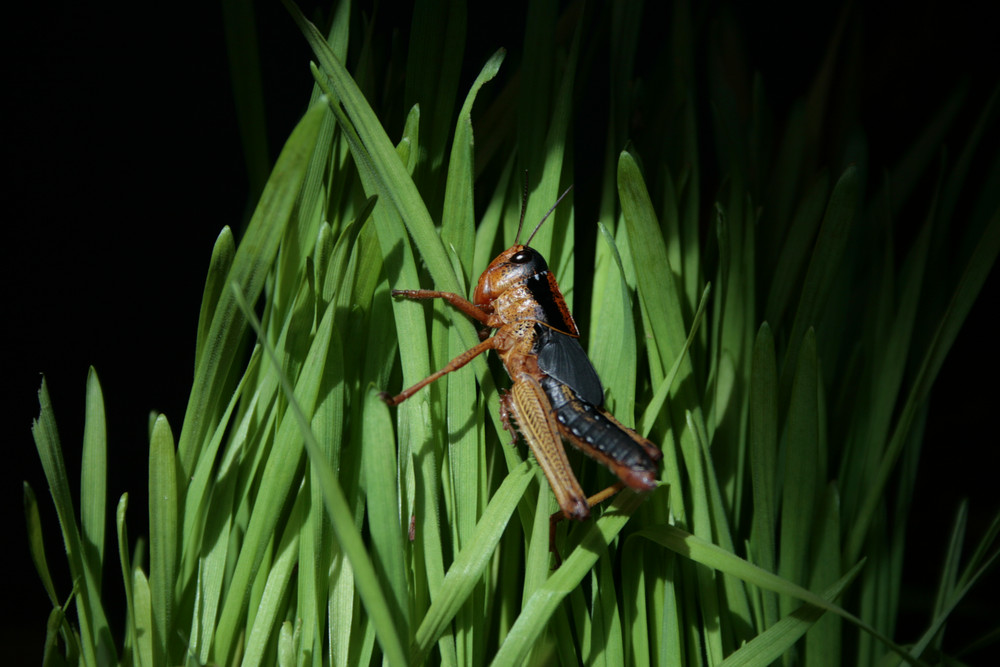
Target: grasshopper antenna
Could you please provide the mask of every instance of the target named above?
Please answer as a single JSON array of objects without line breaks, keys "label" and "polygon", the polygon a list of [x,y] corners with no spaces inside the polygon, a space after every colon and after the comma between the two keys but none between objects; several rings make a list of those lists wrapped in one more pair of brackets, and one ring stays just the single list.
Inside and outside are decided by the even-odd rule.
[{"label": "grasshopper antenna", "polygon": [[[555,203],[543,217],[536,226],[527,240],[524,245],[529,246],[532,239],[546,219],[550,216],[559,204],[567,195],[571,191],[573,187],[571,184],[560,196]],[[524,215],[522,211],[522,220]]]},{"label": "grasshopper antenna", "polygon": [[524,172],[524,180],[522,198],[522,203],[519,224],[514,242],[515,246],[519,243],[519,239],[526,212],[526,206],[528,190],[528,172],[526,168]]}]

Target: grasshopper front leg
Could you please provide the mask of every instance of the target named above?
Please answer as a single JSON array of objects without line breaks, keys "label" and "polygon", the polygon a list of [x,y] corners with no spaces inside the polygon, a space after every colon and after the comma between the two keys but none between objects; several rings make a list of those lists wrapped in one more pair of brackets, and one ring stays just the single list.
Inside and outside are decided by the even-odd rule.
[{"label": "grasshopper front leg", "polygon": [[488,313],[463,297],[455,293],[432,290],[392,290],[391,295],[398,297],[403,297],[411,299],[424,299],[441,298],[447,301],[453,306],[467,315],[487,326],[490,326]]},{"label": "grasshopper front leg", "polygon": [[427,385],[446,374],[456,370],[464,366],[477,356],[488,350],[495,348],[496,338],[489,338],[453,359],[440,370],[427,377],[394,397],[385,392],[380,392],[379,397],[389,405],[394,406],[402,402]]},{"label": "grasshopper front leg", "polygon": [[[378,395],[390,406],[397,405],[411,396],[425,386],[437,379],[468,364],[471,360],[480,354],[496,347],[496,341],[490,337],[452,360],[443,368],[395,396],[390,396],[387,392],[382,392]],[[461,311],[485,325],[489,326],[489,317],[487,313],[456,293],[431,290],[391,290],[393,296],[415,299],[423,299],[442,298]]]}]

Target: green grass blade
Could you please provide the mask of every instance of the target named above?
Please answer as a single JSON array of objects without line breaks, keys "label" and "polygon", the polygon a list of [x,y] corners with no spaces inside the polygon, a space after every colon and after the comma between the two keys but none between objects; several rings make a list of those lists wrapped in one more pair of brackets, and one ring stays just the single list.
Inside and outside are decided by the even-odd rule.
[{"label": "green grass blade", "polygon": [[439,1],[415,3],[410,32],[409,52],[406,61],[405,102],[406,107],[420,106],[426,123],[422,143],[427,153],[417,174],[417,181],[430,206],[436,211],[442,202],[443,175],[447,141],[461,74],[462,52],[465,47],[467,11],[464,3],[445,2]]},{"label": "green grass blade", "polygon": [[232,231],[228,226],[224,226],[216,240],[212,250],[207,277],[203,291],[196,338],[195,351],[195,368],[199,367],[201,355],[206,351],[208,345],[207,338],[209,334],[216,309],[226,285],[226,278],[230,271],[236,254],[236,245]]},{"label": "green grass blade", "polygon": [[945,312],[942,316],[929,347],[922,360],[919,372],[911,387],[874,481],[869,487],[857,518],[853,524],[845,546],[845,559],[849,562],[857,557],[870,527],[875,508],[879,502],[890,474],[905,443],[913,420],[917,410],[925,401],[947,354],[1000,252],[1000,209],[992,217],[980,240],[968,262]]},{"label": "green grass blade", "polygon": [[268,572],[266,584],[251,627],[247,636],[242,665],[249,667],[255,667],[263,663],[272,647],[272,641],[280,619],[285,612],[284,599],[291,585],[291,580],[299,553],[299,536],[301,531],[305,507],[308,501],[308,495],[300,492],[287,522],[283,527],[281,541],[276,551],[277,555]]},{"label": "green grass blade", "polygon": [[529,463],[525,463],[506,477],[491,499],[477,525],[468,546],[459,553],[448,570],[437,594],[418,627],[410,654],[412,664],[422,664],[435,642],[479,581],[503,534],[510,517],[534,475]]},{"label": "green grass blade", "polygon": [[[571,140],[567,136],[570,120],[574,81],[581,38],[582,15],[577,23],[573,38],[564,61],[565,69],[556,75],[554,64],[557,60],[554,42],[544,36],[551,35],[556,14],[555,2],[542,2],[529,5],[525,31],[526,41],[525,59],[533,65],[526,70],[522,69],[523,87],[518,110],[518,156],[522,167],[531,174],[541,174],[529,197],[524,218],[528,221],[540,220],[561,193],[567,147]],[[532,241],[532,246],[542,254],[559,280],[561,289],[568,305],[572,308],[574,295],[574,280],[573,251],[575,240],[571,201],[553,213],[554,220],[539,229]],[[546,90],[536,97],[532,91]]]},{"label": "green grass blade", "polygon": [[136,629],[138,624],[136,613],[136,604],[133,586],[132,565],[128,550],[129,545],[126,521],[126,513],[128,506],[128,494],[124,493],[120,498],[116,510],[116,528],[119,562],[125,591],[126,613],[126,629],[124,641],[124,653],[128,655],[134,655],[137,649],[137,641]]},{"label": "green grass blade", "polygon": [[399,486],[391,481],[399,475],[392,426],[388,408],[372,388],[365,397],[363,425],[365,441],[367,445],[362,453],[363,485],[368,511],[368,520],[372,543],[372,557],[381,581],[381,588],[391,595],[390,600],[397,627],[406,629],[410,623],[404,556],[404,535],[406,528],[400,515],[401,502],[398,492]]},{"label": "green grass blade", "polygon": [[788,237],[784,239],[771,280],[771,284],[765,304],[766,320],[776,327],[782,323],[789,303],[796,287],[800,286],[801,275],[812,250],[816,231],[822,219],[823,210],[829,195],[829,175],[825,170],[808,188],[790,224]]},{"label": "green grass blade", "polygon": [[[188,537],[182,541],[184,550],[180,555],[179,579],[183,582],[189,581],[197,566],[196,561],[200,555],[201,540],[193,538],[206,530],[206,524],[212,523],[214,518],[207,507],[213,489],[212,484],[218,481],[213,478],[218,450],[222,443],[224,435],[228,432],[230,418],[250,379],[256,376],[261,354],[259,348],[255,348],[248,361],[245,370],[228,403],[222,414],[219,424],[203,451],[196,465],[183,498],[183,535]],[[240,428],[246,428],[245,422]]]},{"label": "green grass blade", "polygon": [[[778,383],[775,347],[770,327],[765,323],[760,327],[755,341],[751,374],[750,415],[750,444],[749,453],[754,512],[751,537],[754,561],[765,570],[774,571],[777,562],[775,529],[778,512],[778,488],[776,484],[778,436]],[[779,620],[777,598],[767,591],[763,595],[763,627],[769,627]]]},{"label": "green grass blade", "polygon": [[[322,459],[322,452],[309,426],[307,414],[312,408],[310,402],[304,401],[281,370],[277,357],[269,345],[264,346],[281,378],[282,386],[292,414],[287,421],[295,425],[304,439],[311,464],[316,470],[324,491],[323,495],[338,541],[350,560],[355,573],[355,582],[373,624],[383,650],[391,664],[406,664],[405,654],[398,631],[393,626],[392,616],[386,599],[379,586],[375,570],[367,555],[360,535],[355,527],[351,511],[339,482],[327,462]],[[333,308],[328,308],[317,330],[316,338],[310,352],[310,357],[323,353],[327,346],[322,342],[329,339],[333,318]],[[262,336],[259,322],[235,284],[236,299],[258,336]],[[307,361],[304,367],[322,372],[323,363],[316,357]],[[300,378],[300,383],[310,383],[308,378]]]},{"label": "green grass blade", "polygon": [[161,665],[168,664],[169,649],[175,640],[172,624],[179,534],[178,525],[178,493],[176,477],[177,462],[175,456],[173,437],[165,416],[159,415],[154,426],[150,447],[149,484],[150,566],[149,585],[154,636],[153,647],[155,663]]},{"label": "green grass blade", "polygon": [[[483,457],[481,438],[483,432],[481,411],[478,401],[475,379],[471,372],[453,374],[447,381],[448,467],[452,493],[446,496],[446,504],[451,521],[454,549],[459,550],[468,544],[486,498],[480,498]],[[495,77],[506,53],[502,49],[493,54],[473,83],[459,114],[450,155],[442,216],[441,237],[454,255],[457,273],[461,276],[464,285],[475,282],[473,261],[476,236],[473,190],[474,161],[473,148],[472,108],[480,88]],[[475,650],[473,627],[481,622],[482,614],[476,612],[471,601],[461,611],[462,619],[457,625],[457,648],[467,661]],[[451,328],[447,335],[449,356],[454,357],[465,350],[465,343],[457,330]]]},{"label": "green grass blade", "polygon": [[623,630],[621,620],[621,612],[618,606],[612,561],[605,551],[596,569],[597,576],[592,589],[591,619],[593,627],[591,654],[596,660],[589,661],[611,667],[624,664]]},{"label": "green grass blade", "polygon": [[[810,328],[805,334],[795,366],[795,375],[788,415],[781,508],[778,572],[783,578],[804,585],[808,583],[807,578],[810,539],[817,506],[817,491],[821,482],[817,468],[819,455],[817,443],[819,436],[818,411],[818,374],[814,331]],[[781,608],[786,615],[790,610],[785,603]]]},{"label": "green grass blade", "polygon": [[136,640],[134,657],[136,664],[142,667],[161,667],[164,663],[155,659],[155,636],[150,585],[144,574],[139,568],[134,568],[132,575],[132,587],[134,598],[133,614]]},{"label": "green grass blade", "polygon": [[[633,260],[642,270],[637,272],[637,290],[644,315],[649,323],[652,338],[648,341],[651,353],[651,371],[654,384],[659,383],[675,360],[681,357],[686,337],[681,293],[668,262],[666,249],[650,199],[637,164],[630,154],[624,152],[620,155],[618,169],[618,187]],[[696,416],[696,421],[701,422],[701,410],[695,397],[691,381],[693,370],[690,359],[683,358],[677,377],[680,389],[671,409],[675,420],[683,420],[684,410],[691,410]],[[687,437],[682,432],[681,436],[687,443]]]},{"label": "green grass blade", "polygon": [[[687,427],[694,441],[695,451],[684,450],[683,455],[684,464],[692,481],[691,523],[695,528],[696,535],[699,530],[708,540],[715,535],[712,512],[712,471],[710,461],[702,457],[707,446],[689,411],[685,413]],[[695,577],[697,584],[697,595],[702,616],[706,621],[698,630],[710,664],[714,664],[722,660],[725,654],[722,633],[721,605],[723,582],[711,570],[700,568],[695,571]]]},{"label": "green grass blade", "polygon": [[59,520],[71,573],[77,587],[76,605],[80,628],[82,655],[85,664],[96,665],[103,661],[114,661],[115,652],[100,598],[100,592],[84,562],[82,542],[71,498],[71,494],[53,411],[44,377],[39,392],[40,412],[32,427],[32,431]]},{"label": "green grass blade", "polygon": [[[910,655],[919,657],[927,647],[933,643],[940,634],[945,624],[954,610],[968,593],[972,586],[986,574],[987,574],[1000,558],[1000,550],[994,550],[985,560],[980,567],[969,573],[968,577],[963,577],[962,584],[953,590],[944,604],[940,606],[923,635],[914,645],[910,651]],[[994,528],[999,522],[994,520]]]},{"label": "green grass blade", "polygon": [[639,421],[638,431],[646,436],[651,432],[654,422],[666,401],[669,393],[673,388],[683,364],[686,359],[703,320],[711,291],[711,285],[706,285],[704,289],[696,312],[680,355],[676,357],[672,365],[658,386],[654,395]]},{"label": "green grass blade", "polygon": [[[590,335],[589,356],[602,381],[609,396],[606,408],[628,427],[634,424],[637,350],[631,297],[629,293],[620,254],[613,238],[604,224],[598,223],[598,229],[614,262],[607,262],[607,271],[610,275],[600,281],[606,292],[602,300],[600,321],[601,326],[594,326]],[[599,282],[595,276],[595,285]]]},{"label": "green grass blade", "polygon": [[808,329],[816,324],[828,297],[834,286],[834,281],[841,264],[859,203],[860,179],[857,168],[851,165],[843,173],[835,186],[830,198],[802,285],[798,303],[781,372],[781,386],[785,387],[791,382],[792,360],[799,358],[799,348]]},{"label": "green grass blade", "polygon": [[709,542],[676,527],[667,525],[642,530],[636,533],[704,566],[729,574],[755,586],[797,599],[824,610],[832,612],[850,622],[876,638],[898,654],[910,659],[903,649],[853,614],[798,585],[779,576],[766,571],[728,552]]},{"label": "green grass blade", "polygon": [[[726,667],[737,667],[770,664],[786,653],[813,625],[825,613],[822,609],[807,604],[799,607],[730,655],[720,664]],[[828,602],[835,600],[857,576],[860,572],[862,565],[858,564],[831,586],[821,593],[819,597]],[[812,655],[808,653],[809,665],[813,663]]]},{"label": "green grass blade", "polygon": [[473,137],[471,113],[477,95],[481,87],[496,76],[506,52],[502,49],[493,54],[477,77],[468,93],[457,120],[448,168],[441,227],[441,240],[452,248],[464,272],[464,284],[474,283],[473,271],[477,270],[472,264],[475,238],[473,188]]},{"label": "green grass blade", "polygon": [[23,482],[23,499],[25,516],[28,533],[29,550],[36,570],[41,578],[43,586],[54,608],[59,606],[57,594],[46,559],[41,521],[37,500],[33,490],[28,483]]},{"label": "green grass blade", "polygon": [[531,595],[491,663],[497,667],[508,665],[522,665],[528,653],[536,643],[563,599],[574,590],[593,567],[600,555],[624,526],[630,516],[643,501],[642,497],[626,490],[616,496],[612,506],[588,527],[581,543],[552,575]]},{"label": "green grass blade", "polygon": [[[234,641],[247,610],[251,583],[258,579],[258,570],[263,560],[268,543],[272,538],[283,507],[288,500],[303,454],[299,428],[293,415],[286,412],[280,420],[272,447],[272,454],[262,461],[263,471],[246,530],[245,536],[218,623],[215,642],[217,659],[231,655]],[[324,366],[333,308],[328,306],[326,315],[305,355],[301,373],[296,384],[296,399],[310,415],[315,403]],[[238,294],[236,304],[242,303],[242,294]],[[234,284],[232,288],[234,292],[239,288]],[[303,308],[301,304],[292,310]]]},{"label": "green grass blade", "polygon": [[[842,571],[840,557],[842,546],[840,541],[841,531],[840,499],[837,486],[832,483],[827,486],[817,518],[817,525],[814,530],[815,544],[809,582],[811,590],[823,590],[824,585],[831,581],[835,581]],[[836,667],[842,664],[842,619],[834,615],[827,615],[819,620],[806,637],[806,655],[811,667]],[[820,595],[828,600],[828,592],[837,595],[839,591],[828,590]],[[848,574],[842,581],[846,585],[850,580]]]},{"label": "green grass blade", "polygon": [[[250,300],[255,301],[262,291],[267,272],[277,254],[278,246],[298,195],[322,120],[326,113],[325,105],[317,104],[306,112],[282,150],[226,277],[226,284],[237,283]],[[221,290],[206,340],[211,347],[200,352],[194,380],[177,449],[183,480],[191,475],[208,433],[215,428],[219,401],[232,364],[241,348],[239,344],[247,325],[239,313],[230,290]]]},{"label": "green grass blade", "polygon": [[[71,629],[64,633],[61,631],[67,626],[65,610],[56,604],[51,611],[47,620],[42,663],[43,667],[47,667],[80,661],[80,645],[79,638]],[[65,657],[58,654],[60,634],[67,638],[67,649]]]},{"label": "green grass blade", "polygon": [[539,468],[534,468],[535,477],[538,481],[539,491],[534,500],[534,508],[525,557],[524,576],[524,582],[522,588],[522,606],[545,581],[549,574],[550,567],[549,524],[549,517],[552,511],[551,506],[554,498],[547,487],[546,481]]},{"label": "green grass blade", "polygon": [[102,570],[104,560],[106,513],[107,467],[107,444],[104,401],[96,371],[91,367],[88,372],[86,410],[82,458],[81,483],[81,537],[83,541],[84,561],[89,569],[97,590],[101,590]]},{"label": "green grass blade", "polygon": [[359,143],[352,146],[352,152],[359,169],[367,174],[381,202],[396,209],[417,246],[438,289],[457,292],[460,288],[448,257],[435,229],[429,213],[395,149],[363,94],[314,25],[305,19],[299,10],[289,0],[283,0],[319,60],[323,70],[328,77],[336,102],[343,106],[346,117],[340,120],[350,124],[344,129],[355,132]]}]

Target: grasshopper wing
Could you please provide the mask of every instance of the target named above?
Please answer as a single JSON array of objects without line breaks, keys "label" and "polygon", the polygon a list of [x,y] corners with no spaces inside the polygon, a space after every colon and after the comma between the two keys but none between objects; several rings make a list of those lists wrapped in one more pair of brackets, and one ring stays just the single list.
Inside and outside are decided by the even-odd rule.
[{"label": "grasshopper wing", "polygon": [[595,406],[600,407],[604,404],[603,386],[597,373],[582,347],[576,338],[541,324],[536,324],[536,352],[538,356],[538,366],[541,371],[569,387],[584,400]]}]

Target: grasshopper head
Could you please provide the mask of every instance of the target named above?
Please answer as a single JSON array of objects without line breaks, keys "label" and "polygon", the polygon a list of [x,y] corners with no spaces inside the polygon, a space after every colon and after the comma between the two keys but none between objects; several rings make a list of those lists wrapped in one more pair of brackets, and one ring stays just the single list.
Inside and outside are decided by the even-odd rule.
[{"label": "grasshopper head", "polygon": [[474,295],[473,303],[486,308],[500,295],[516,287],[524,285],[529,279],[546,275],[548,271],[547,261],[537,251],[525,245],[515,244],[496,257],[480,277]]}]

